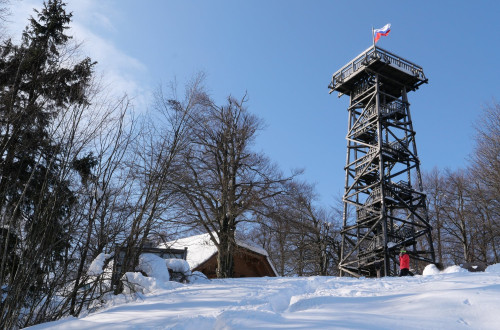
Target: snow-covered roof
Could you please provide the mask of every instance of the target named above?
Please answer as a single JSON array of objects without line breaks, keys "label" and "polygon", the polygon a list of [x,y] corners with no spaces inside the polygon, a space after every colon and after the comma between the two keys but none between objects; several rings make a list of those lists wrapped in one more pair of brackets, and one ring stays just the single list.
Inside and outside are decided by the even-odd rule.
[{"label": "snow-covered roof", "polygon": [[[211,239],[209,233],[196,235],[168,242],[163,247],[178,249],[188,248],[187,253],[187,257],[186,259],[192,269],[194,269],[217,253],[217,248]],[[261,255],[265,256],[269,264],[276,275],[278,274],[272,263],[266,250],[260,247],[249,244],[240,240],[236,239],[236,244],[239,246]],[[217,236],[214,232],[213,234],[217,239]]]},{"label": "snow-covered roof", "polygon": [[167,248],[182,249],[186,247],[188,248],[186,260],[192,269],[196,268],[198,266],[204,262],[217,253],[217,249],[214,243],[212,242],[208,233],[205,234],[197,235],[171,241],[165,244]]}]

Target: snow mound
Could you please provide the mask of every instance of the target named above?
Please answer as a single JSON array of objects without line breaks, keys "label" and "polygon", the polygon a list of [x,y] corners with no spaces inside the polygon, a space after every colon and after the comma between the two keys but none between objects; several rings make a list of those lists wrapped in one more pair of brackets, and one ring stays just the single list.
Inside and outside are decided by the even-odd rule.
[{"label": "snow mound", "polygon": [[169,279],[169,274],[165,260],[158,256],[154,254],[147,253],[145,254],[141,254],[139,258],[139,263],[138,268],[144,272],[149,276],[147,277],[153,277],[157,280],[163,282],[168,282],[170,278]]},{"label": "snow mound", "polygon": [[147,277],[138,272],[128,272],[123,275],[122,281],[124,282],[124,293],[129,294],[137,292],[145,294],[155,291],[157,289],[161,288],[155,279],[151,277]]},{"label": "snow mound", "polygon": [[433,264],[428,264],[424,269],[422,275],[425,276],[436,275],[441,274],[462,273],[468,273],[468,270],[464,269],[457,265],[455,265],[448,267],[442,271],[441,271]]},{"label": "snow mound", "polygon": [[161,281],[154,277],[150,277],[146,276],[139,272],[128,272],[123,275],[122,280],[124,285],[124,289],[123,293],[128,294],[139,293],[143,294],[147,294],[152,293],[159,290],[170,290],[184,286],[181,284],[176,282],[170,281]]},{"label": "snow mound", "polygon": [[442,271],[443,274],[456,273],[468,273],[468,270],[465,269],[457,265],[453,265],[453,266],[448,267]]},{"label": "snow mound", "polygon": [[424,269],[422,274],[423,276],[436,275],[440,273],[439,269],[433,264],[428,264]]},{"label": "snow mound", "polygon": [[500,263],[495,264],[491,265],[486,268],[486,272],[491,273],[496,273],[500,274]]},{"label": "snow mound", "polygon": [[91,276],[97,276],[102,274],[103,272],[104,264],[105,260],[111,257],[111,254],[100,253],[92,262],[89,267],[87,271],[87,274]]},{"label": "snow mound", "polygon": [[195,270],[188,278],[188,280],[190,284],[202,284],[209,283],[210,281],[202,272],[196,271]]},{"label": "snow mound", "polygon": [[187,261],[182,259],[165,259],[166,264],[167,268],[171,269],[172,271],[181,273],[185,275],[190,275],[191,272],[190,267]]}]

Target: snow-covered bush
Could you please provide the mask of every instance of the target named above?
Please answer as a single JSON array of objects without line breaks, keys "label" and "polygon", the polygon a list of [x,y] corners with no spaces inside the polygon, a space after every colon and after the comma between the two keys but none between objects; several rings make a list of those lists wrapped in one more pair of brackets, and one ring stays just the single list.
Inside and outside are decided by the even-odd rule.
[{"label": "snow-covered bush", "polygon": [[89,267],[87,271],[87,274],[91,276],[97,276],[102,274],[104,270],[105,262],[105,260],[113,256],[110,254],[100,253],[92,262]]},{"label": "snow-covered bush", "polygon": [[[86,271],[81,276],[78,283],[74,298],[75,311],[81,316],[95,311],[104,306],[107,300],[112,293],[113,289],[112,287],[113,261],[114,254],[100,253],[90,264]],[[65,286],[58,291],[54,298],[56,302],[61,299],[70,299],[76,284],[75,279],[68,282]]]},{"label": "snow-covered bush", "polygon": [[187,261],[182,259],[165,259],[166,264],[168,268],[175,272],[179,272],[184,274],[186,275],[190,275],[191,273],[190,267]]},{"label": "snow-covered bush", "polygon": [[[127,294],[138,293],[147,294],[159,289],[168,289],[180,285],[171,281],[186,283],[201,283],[209,281],[203,273],[199,272],[191,273],[190,267],[186,260],[178,259],[164,259],[154,254],[145,253],[140,255],[137,270],[139,272],[126,272],[122,278],[124,289],[123,293]],[[171,276],[169,274],[170,270]]]},{"label": "snow-covered bush", "polygon": [[145,276],[139,272],[127,272],[122,276],[123,288],[124,288],[123,293],[126,294],[140,293],[145,294],[151,293],[158,290],[167,290],[175,288],[183,285],[172,281],[166,281],[160,280],[154,277]]},{"label": "snow-covered bush", "polygon": [[144,294],[150,293],[151,292],[162,287],[155,278],[151,277],[147,277],[143,275],[139,272],[126,272],[122,278],[124,284],[124,288],[123,293],[126,294],[131,294],[137,292]]},{"label": "snow-covered bush", "polygon": [[143,271],[149,277],[153,277],[160,281],[164,282],[168,282],[170,279],[169,274],[165,260],[158,256],[154,254],[147,253],[140,255],[139,260],[138,270]]},{"label": "snow-covered bush", "polygon": [[[169,273],[164,259],[154,254],[147,253],[145,254],[141,254],[139,258],[139,262],[137,270],[141,272],[128,272],[123,275],[122,279],[125,294],[130,294],[136,292],[146,294],[154,291],[158,289],[166,289],[169,285],[167,284],[170,279]],[[146,276],[141,273],[142,271]]]},{"label": "snow-covered bush", "polygon": [[206,276],[206,275],[201,272],[197,271],[194,271],[188,278],[188,282],[191,284],[198,284],[210,282],[210,281]]},{"label": "snow-covered bush", "polygon": [[181,282],[182,283],[189,282],[189,277],[191,273],[190,267],[187,261],[182,259],[166,259],[165,261],[168,268],[171,272],[173,281]]}]

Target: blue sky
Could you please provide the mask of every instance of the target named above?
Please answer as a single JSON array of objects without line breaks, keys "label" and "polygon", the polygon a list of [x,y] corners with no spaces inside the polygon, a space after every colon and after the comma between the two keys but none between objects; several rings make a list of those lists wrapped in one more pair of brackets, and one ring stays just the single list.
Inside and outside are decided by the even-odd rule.
[{"label": "blue sky", "polygon": [[[423,170],[463,167],[473,147],[473,124],[483,106],[500,99],[500,19],[500,1],[348,1],[216,0],[212,1],[170,0],[68,0],[68,9],[74,12],[73,35],[83,42],[85,51],[98,61],[107,82],[118,92],[126,92],[135,99],[138,111],[147,106],[150,93],[159,83],[177,80],[181,85],[201,70],[207,74],[206,84],[212,96],[221,104],[229,93],[239,98],[248,92],[248,109],[266,121],[266,128],[259,134],[255,148],[264,152],[286,172],[295,168],[305,168],[304,180],[316,184],[322,205],[330,205],[343,192],[345,163],[348,98],[329,95],[327,87],[334,72],[371,45],[371,28],[392,24],[391,33],[376,44],[422,66],[430,83],[409,94],[418,150]],[[34,0],[11,1],[15,4],[11,18],[11,34],[19,33],[33,7],[40,7],[42,1]]]}]

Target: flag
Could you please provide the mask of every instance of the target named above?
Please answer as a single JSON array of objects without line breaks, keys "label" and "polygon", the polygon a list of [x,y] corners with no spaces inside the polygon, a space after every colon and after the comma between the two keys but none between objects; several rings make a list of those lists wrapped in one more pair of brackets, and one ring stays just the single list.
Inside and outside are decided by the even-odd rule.
[{"label": "flag", "polygon": [[383,27],[379,29],[375,29],[374,32],[374,43],[375,43],[379,40],[381,36],[386,36],[389,34],[391,26],[390,22],[389,24],[387,24]]}]

